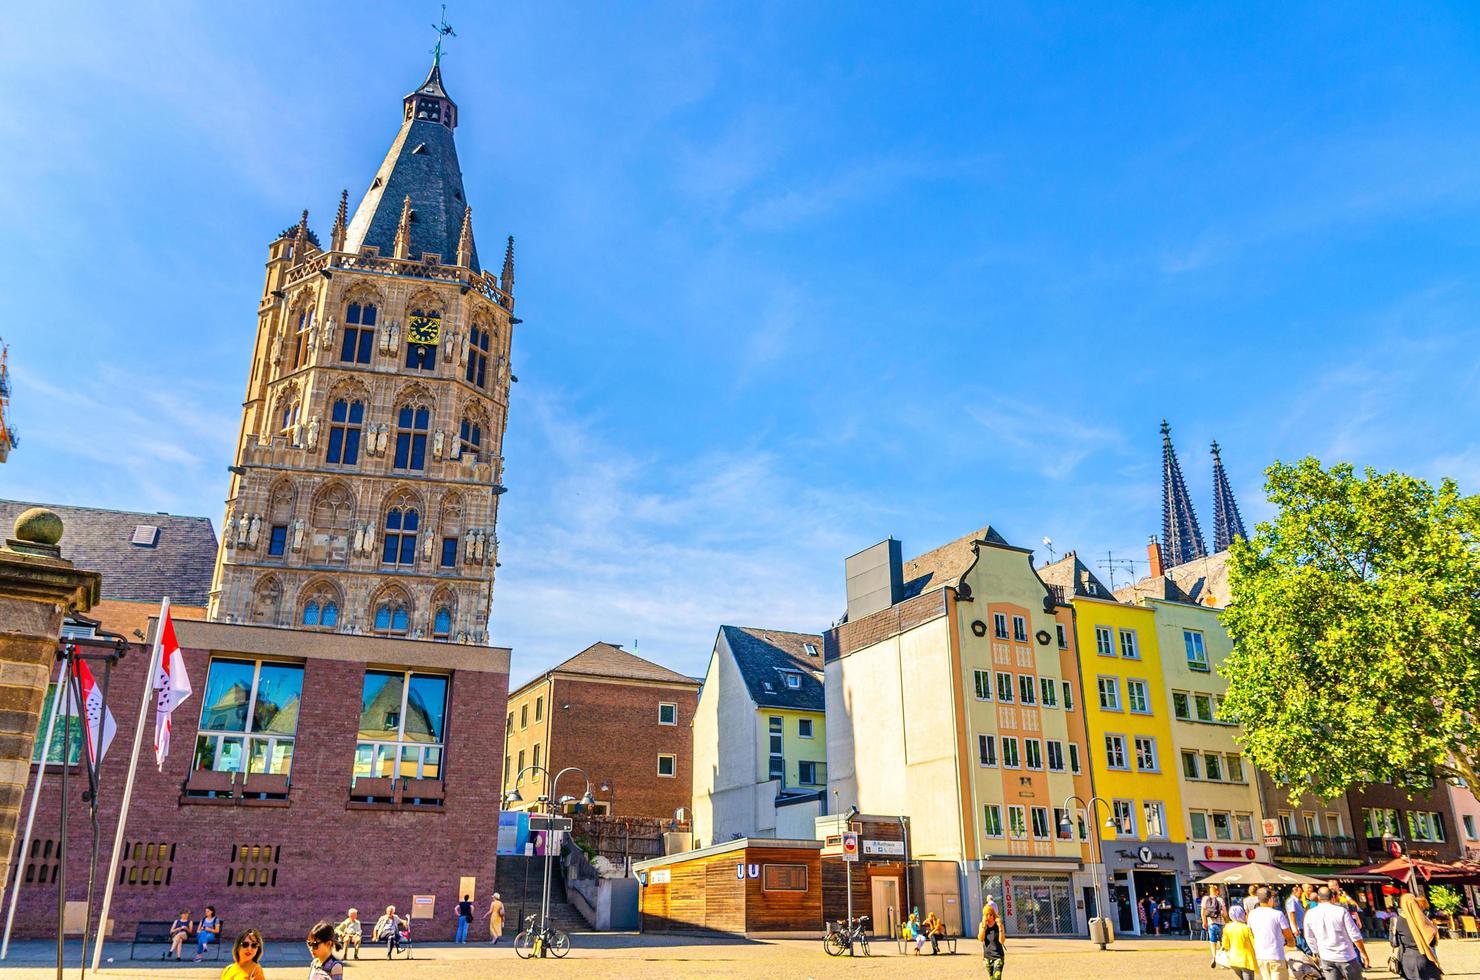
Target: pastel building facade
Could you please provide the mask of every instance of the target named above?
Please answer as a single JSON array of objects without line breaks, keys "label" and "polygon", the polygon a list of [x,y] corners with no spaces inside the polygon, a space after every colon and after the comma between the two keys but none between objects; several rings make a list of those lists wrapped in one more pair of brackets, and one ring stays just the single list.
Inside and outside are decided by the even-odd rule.
[{"label": "pastel building facade", "polygon": [[706,847],[745,837],[813,840],[816,817],[827,811],[822,792],[827,783],[827,731],[822,682],[822,639],[821,635],[726,625],[719,629],[694,714],[691,810],[695,847]]},{"label": "pastel building facade", "polygon": [[1071,935],[1084,929],[1089,892],[1087,829],[1073,797],[1091,796],[1072,612],[1033,571],[1030,551],[1013,546],[989,526],[904,563],[897,540],[889,539],[846,560],[849,603],[847,621],[827,632],[825,679],[828,721],[828,798],[839,807],[908,818],[910,859],[919,863],[917,904],[944,917],[950,929],[975,930],[985,896],[994,897],[1010,935]]},{"label": "pastel building facade", "polygon": [[1060,587],[1072,602],[1082,684],[1087,694],[1084,713],[1095,792],[1108,806],[1095,808],[1100,821],[1101,855],[1109,881],[1111,905],[1106,908],[1120,934],[1141,934],[1145,931],[1136,908],[1147,897],[1182,908],[1190,903],[1187,833],[1168,693],[1163,678],[1162,654],[1155,609],[1118,602],[1108,588],[1073,553],[1039,570],[1045,581]]}]

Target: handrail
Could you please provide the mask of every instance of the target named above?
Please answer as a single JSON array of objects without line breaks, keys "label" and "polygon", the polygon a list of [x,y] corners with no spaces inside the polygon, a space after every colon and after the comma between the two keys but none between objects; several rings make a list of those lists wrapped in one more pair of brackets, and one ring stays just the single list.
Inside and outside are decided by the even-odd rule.
[{"label": "handrail", "polygon": [[322,252],[290,268],[284,280],[285,287],[295,285],[316,274],[331,269],[340,269],[419,278],[464,284],[486,298],[509,311],[513,309],[513,298],[501,288],[495,278],[485,271],[475,271],[458,266],[412,259],[357,254],[348,252]]}]

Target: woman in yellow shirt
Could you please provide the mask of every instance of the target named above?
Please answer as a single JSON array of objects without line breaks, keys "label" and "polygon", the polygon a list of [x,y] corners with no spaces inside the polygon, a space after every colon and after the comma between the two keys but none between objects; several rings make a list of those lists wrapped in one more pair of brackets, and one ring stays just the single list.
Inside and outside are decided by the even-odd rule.
[{"label": "woman in yellow shirt", "polygon": [[260,961],[263,951],[263,939],[256,929],[248,929],[237,938],[232,950],[233,962],[225,967],[220,980],[265,980]]},{"label": "woman in yellow shirt", "polygon": [[1237,980],[1257,980],[1258,972],[1252,929],[1246,924],[1246,913],[1243,907],[1235,904],[1230,906],[1229,913],[1230,921],[1224,926],[1222,938],[1222,948],[1227,954],[1227,965],[1232,971]]}]

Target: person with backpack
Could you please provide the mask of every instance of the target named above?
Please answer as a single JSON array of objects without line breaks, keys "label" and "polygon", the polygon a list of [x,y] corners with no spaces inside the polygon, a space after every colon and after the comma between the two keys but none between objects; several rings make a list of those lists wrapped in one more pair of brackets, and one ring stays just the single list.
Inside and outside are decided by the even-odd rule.
[{"label": "person with backpack", "polygon": [[307,980],[343,980],[343,964],[334,956],[336,925],[328,920],[320,920],[309,932],[306,942],[312,961]]},{"label": "person with backpack", "polygon": [[1211,962],[1209,967],[1217,968],[1217,953],[1221,947],[1222,933],[1227,914],[1227,907],[1219,894],[1220,890],[1218,884],[1208,885],[1208,894],[1202,898],[1199,911],[1200,919],[1210,945]]}]

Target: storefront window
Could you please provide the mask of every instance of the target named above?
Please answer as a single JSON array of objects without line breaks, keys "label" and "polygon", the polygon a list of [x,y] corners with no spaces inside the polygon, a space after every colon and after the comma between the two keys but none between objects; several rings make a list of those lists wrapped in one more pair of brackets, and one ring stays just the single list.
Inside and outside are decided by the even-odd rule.
[{"label": "storefront window", "polygon": [[303,682],[302,665],[217,659],[212,661],[207,674],[193,769],[285,775],[290,774]]},{"label": "storefront window", "polygon": [[1075,903],[1069,877],[1032,874],[991,874],[982,876],[983,899],[990,896],[995,902],[1003,921],[1005,936],[1044,935],[1070,935],[1076,932],[1073,913]]},{"label": "storefront window", "polygon": [[362,692],[362,706],[353,772],[353,777],[399,777],[433,779],[442,778],[443,736],[448,679],[444,676],[401,672],[367,671]]}]

